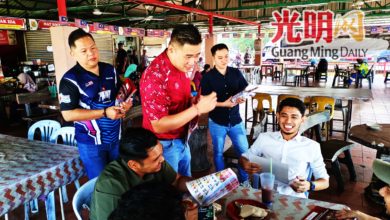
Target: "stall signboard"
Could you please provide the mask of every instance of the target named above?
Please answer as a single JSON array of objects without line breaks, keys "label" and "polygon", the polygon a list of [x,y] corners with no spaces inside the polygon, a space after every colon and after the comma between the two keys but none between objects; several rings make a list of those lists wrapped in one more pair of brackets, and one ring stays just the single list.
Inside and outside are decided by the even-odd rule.
[{"label": "stall signboard", "polygon": [[147,32],[147,36],[150,37],[164,37],[164,30],[148,29]]},{"label": "stall signboard", "polygon": [[14,31],[6,30],[0,30],[0,45],[16,45],[17,41],[16,40],[16,36]]},{"label": "stall signboard", "polygon": [[44,20],[28,19],[29,26],[29,30],[46,30],[51,28],[49,27],[64,26],[70,26],[75,27],[75,23],[71,22],[65,22],[49,20]]},{"label": "stall signboard", "polygon": [[26,19],[20,18],[4,17],[0,16],[0,29],[20,30],[26,30]]}]

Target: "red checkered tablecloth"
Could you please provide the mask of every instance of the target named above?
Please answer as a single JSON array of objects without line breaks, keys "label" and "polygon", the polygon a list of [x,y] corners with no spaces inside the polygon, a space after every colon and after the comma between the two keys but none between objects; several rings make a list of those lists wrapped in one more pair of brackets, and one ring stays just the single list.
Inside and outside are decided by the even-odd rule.
[{"label": "red checkered tablecloth", "polygon": [[84,175],[84,171],[77,148],[70,146],[54,144],[38,141],[32,141],[22,138],[14,137],[0,134],[0,216],[14,209],[25,202],[37,198],[41,195],[46,195],[50,192],[62,186],[72,182],[80,177]]},{"label": "red checkered tablecloth", "polygon": [[[274,196],[274,201],[272,209],[273,211],[271,214],[271,219],[288,220],[301,219],[312,210],[315,206],[319,206],[332,209],[339,210],[344,209],[345,205],[338,204],[315,200],[295,197],[283,195],[275,193]],[[252,199],[261,202],[261,191],[251,188],[245,188],[240,186],[229,194],[224,197],[223,205],[225,206],[231,202],[237,199]],[[229,219],[225,214],[224,216],[218,217],[218,219]]]}]

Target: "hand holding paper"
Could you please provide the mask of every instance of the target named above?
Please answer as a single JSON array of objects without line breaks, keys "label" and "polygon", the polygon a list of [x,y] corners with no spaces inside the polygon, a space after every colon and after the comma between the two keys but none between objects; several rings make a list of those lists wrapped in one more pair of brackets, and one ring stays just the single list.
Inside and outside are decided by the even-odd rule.
[{"label": "hand holding paper", "polygon": [[231,98],[231,101],[234,103],[239,103],[237,104],[244,102],[245,100],[246,99],[255,95],[254,91],[258,88],[257,86],[249,85],[244,89],[244,90],[238,93]]},{"label": "hand holding paper", "polygon": [[[273,161],[272,164],[272,172],[275,176],[275,178],[279,181],[287,184],[289,183],[288,174],[288,170],[289,168],[287,164],[284,164],[279,162]],[[253,155],[249,155],[249,158],[248,158],[250,162],[258,164],[262,167],[262,172],[271,172],[270,161],[270,159]]]}]

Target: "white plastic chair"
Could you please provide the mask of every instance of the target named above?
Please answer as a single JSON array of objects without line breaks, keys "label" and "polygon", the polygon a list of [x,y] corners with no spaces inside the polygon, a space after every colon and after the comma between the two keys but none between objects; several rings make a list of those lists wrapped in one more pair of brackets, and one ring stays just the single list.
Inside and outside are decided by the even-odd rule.
[{"label": "white plastic chair", "polygon": [[82,208],[86,208],[86,209],[90,210],[90,205],[92,196],[95,186],[98,177],[95,177],[80,187],[76,192],[73,198],[72,205],[75,214],[78,220],[82,220],[81,213]]},{"label": "white plastic chair", "polygon": [[37,129],[39,129],[41,134],[41,141],[49,142],[51,137],[52,133],[61,128],[61,127],[60,123],[54,120],[42,120],[35,123],[29,128],[28,133],[28,139],[30,140],[34,140],[34,136]]},{"label": "white plastic chair", "polygon": [[71,146],[76,146],[77,144],[77,143],[74,137],[75,137],[75,128],[73,127],[61,127],[61,128],[53,132],[51,136],[50,137],[50,142],[53,143],[58,143],[58,137],[61,137],[63,144]]},{"label": "white plastic chair", "polygon": [[[71,146],[76,146],[77,143],[74,137],[75,137],[75,128],[73,127],[61,127],[61,128],[53,132],[50,138],[50,142],[53,143],[58,143],[58,138],[61,137],[63,144]],[[67,203],[68,199],[66,186],[67,185],[63,186],[59,190],[60,201],[63,201],[60,203],[61,207],[61,213],[64,220],[64,212],[63,203]],[[74,183],[77,189],[81,188],[78,180],[75,180]]]},{"label": "white plastic chair", "polygon": [[[29,128],[27,136],[28,140],[34,140],[35,134],[37,130],[39,130],[41,135],[41,141],[49,142],[51,134],[62,127],[61,126],[60,123],[54,120],[42,120],[35,123]],[[25,220],[29,220],[28,212],[29,206],[30,205],[32,214],[33,213],[37,213],[39,211],[38,208],[38,199],[31,200],[29,205],[28,202],[25,203]],[[47,201],[44,202],[47,204]]]}]

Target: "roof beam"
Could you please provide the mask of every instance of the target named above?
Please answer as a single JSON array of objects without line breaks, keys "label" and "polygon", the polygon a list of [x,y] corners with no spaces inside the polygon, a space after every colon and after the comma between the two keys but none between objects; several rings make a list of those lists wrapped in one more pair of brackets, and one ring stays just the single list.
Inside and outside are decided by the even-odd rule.
[{"label": "roof beam", "polygon": [[168,8],[176,10],[190,12],[190,13],[194,13],[205,16],[212,16],[212,17],[231,21],[239,23],[258,26],[261,24],[251,21],[249,21],[227,16],[222,15],[211,12],[198,9],[194,8],[192,8],[180,5],[176,5],[166,2],[164,2],[156,0],[129,0],[127,1],[133,2],[147,4],[154,5],[159,7]]}]

